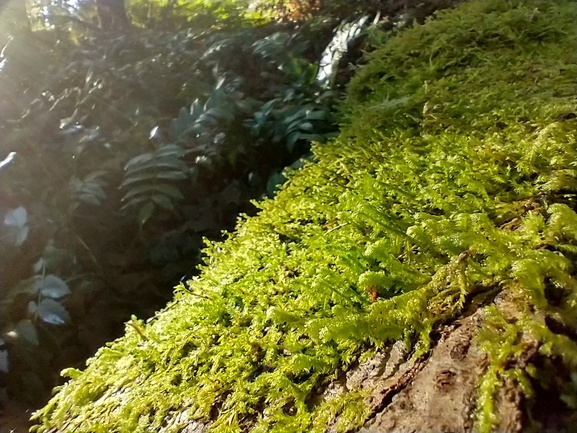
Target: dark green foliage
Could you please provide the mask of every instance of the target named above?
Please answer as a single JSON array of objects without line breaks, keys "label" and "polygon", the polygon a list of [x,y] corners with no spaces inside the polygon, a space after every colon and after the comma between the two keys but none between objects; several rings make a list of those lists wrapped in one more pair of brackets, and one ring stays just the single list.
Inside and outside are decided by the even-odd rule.
[{"label": "dark green foliage", "polygon": [[[64,374],[71,379],[35,418],[42,423],[35,431],[88,431],[179,431],[190,419],[211,422],[210,432],[324,431],[334,421],[338,432],[359,427],[368,417],[362,394],[356,390],[335,399],[321,398],[320,393],[332,379],[391,340],[404,340],[418,356],[429,348],[433,328],[457,316],[466,305],[479,303],[497,290],[513,299],[520,315],[512,319],[493,306],[487,309],[488,322],[479,339],[489,356],[489,367],[479,386],[477,429],[488,432],[494,422],[493,393],[507,377],[521,383],[528,399],[538,385],[556,390],[566,405],[575,407],[575,380],[554,379],[555,371],[575,372],[577,353],[574,333],[562,331],[576,328],[577,283],[574,266],[577,242],[575,147],[577,60],[571,47],[577,47],[576,2],[509,2],[482,0],[463,5],[458,11],[444,13],[428,24],[407,30],[372,53],[368,65],[355,77],[342,109],[349,119],[340,136],[328,145],[314,147],[316,162],[295,173],[275,199],[262,202],[259,216],[242,221],[226,242],[210,242],[202,274],[179,288],[174,302],[148,322],[129,322],[125,336],[101,349],[83,372],[70,369]],[[527,337],[539,341],[544,365],[514,365]]]},{"label": "dark green foliage", "polygon": [[[232,228],[239,212],[256,212],[249,201],[267,192],[267,179],[308,152],[312,139],[322,140],[337,127],[330,113],[335,96],[316,85],[305,38],[289,26],[231,18],[226,28],[208,25],[171,32],[134,28],[127,33],[71,30],[64,26],[32,33],[27,30],[15,35],[2,52],[0,122],[1,159],[10,156],[0,169],[0,280],[1,286],[0,331],[8,345],[9,357],[0,364],[0,370],[11,373],[5,383],[11,398],[42,399],[55,383],[56,371],[68,365],[76,365],[106,341],[115,338],[132,312],[146,318],[172,298],[172,286],[186,275],[195,274],[204,237],[221,239],[223,230]],[[58,278],[71,292],[47,297],[40,287],[47,278]],[[205,10],[204,19],[214,22],[222,11]],[[26,377],[36,386],[30,390],[20,379]],[[280,129],[280,135],[271,135],[274,128]],[[304,69],[309,73],[294,79]]]},{"label": "dark green foliage", "polygon": [[221,29],[250,25],[256,21],[270,21],[269,17],[263,15],[261,10],[251,6],[252,1],[244,0],[189,0],[185,1],[165,0],[127,0],[127,13],[135,26],[167,30],[187,28],[213,28],[217,27]]}]

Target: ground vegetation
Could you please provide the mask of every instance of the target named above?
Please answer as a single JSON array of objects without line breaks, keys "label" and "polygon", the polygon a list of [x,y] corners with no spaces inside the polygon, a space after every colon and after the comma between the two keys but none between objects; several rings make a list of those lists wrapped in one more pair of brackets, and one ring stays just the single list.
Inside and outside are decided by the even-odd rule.
[{"label": "ground vegetation", "polygon": [[571,431],[577,407],[577,282],[574,264],[577,251],[576,115],[577,47],[577,2],[514,1],[470,1],[396,35],[374,30],[370,38],[375,47],[351,83],[340,107],[341,133],[327,144],[314,144],[312,161],[293,173],[275,198],[258,202],[258,216],[243,218],[226,240],[209,242],[200,275],[178,286],[174,301],[148,321],[134,317],[126,323],[126,335],[100,349],[84,368],[64,371],[69,380],[36,416],[36,431],[200,432],[453,431]]},{"label": "ground vegetation", "polygon": [[[297,169],[310,157],[310,142],[323,143],[338,131],[336,104],[351,70],[347,65],[355,56],[341,60],[339,79],[317,80],[321,55],[343,20],[352,23],[366,15],[367,26],[405,26],[411,19],[394,17],[408,13],[422,20],[427,13],[450,2],[432,2],[424,12],[420,2],[352,2],[200,1],[130,0],[33,1],[7,0],[0,3],[0,242],[0,405],[19,402],[30,407],[44,404],[64,367],[79,367],[105,342],[117,338],[132,315],[146,320],[172,298],[174,286],[196,274],[206,239],[224,239],[223,231],[233,229],[238,213],[253,214],[258,211],[250,200],[274,195],[287,169]],[[352,53],[365,48],[362,35]]]}]

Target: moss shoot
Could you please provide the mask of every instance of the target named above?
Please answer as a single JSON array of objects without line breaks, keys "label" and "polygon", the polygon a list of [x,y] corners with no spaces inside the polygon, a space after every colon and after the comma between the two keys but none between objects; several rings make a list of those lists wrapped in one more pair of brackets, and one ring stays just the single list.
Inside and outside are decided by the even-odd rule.
[{"label": "moss shoot", "polygon": [[[36,431],[87,432],[178,432],[193,420],[208,423],[210,432],[324,432],[328,424],[343,432],[361,426],[369,415],[362,393],[353,391],[335,399],[320,398],[323,388],[339,375],[389,342],[404,339],[417,356],[430,348],[432,329],[458,316],[466,304],[491,292],[507,292],[519,310],[514,321],[495,306],[487,306],[487,322],[478,339],[488,356],[488,371],[479,384],[477,429],[488,433],[495,423],[495,391],[508,378],[520,384],[527,398],[532,397],[536,383],[558,388],[566,405],[577,408],[577,375],[555,381],[552,368],[577,372],[577,343],[565,330],[577,330],[577,162],[577,56],[577,6],[576,2],[475,0],[392,37],[374,33],[375,49],[350,85],[343,107],[343,132],[332,143],[314,148],[317,161],[298,171],[275,199],[263,201],[258,217],[244,219],[226,241],[209,245],[201,275],[178,288],[174,301],[145,324],[135,319],[127,325],[126,335],[99,350],[84,371],[66,370],[69,380],[36,416]],[[528,338],[539,340],[541,356],[554,361],[537,366],[513,363]]]}]

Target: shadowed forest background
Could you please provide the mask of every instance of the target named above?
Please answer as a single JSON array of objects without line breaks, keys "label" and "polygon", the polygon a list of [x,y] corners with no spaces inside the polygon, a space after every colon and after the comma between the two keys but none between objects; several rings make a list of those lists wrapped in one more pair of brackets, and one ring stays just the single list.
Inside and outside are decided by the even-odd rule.
[{"label": "shadowed forest background", "polygon": [[310,155],[310,142],[323,142],[337,133],[338,114],[335,108],[344,87],[374,30],[395,31],[457,1],[365,0],[256,0],[191,1],[167,0],[5,0],[0,3],[0,244],[0,404],[19,402],[28,407],[42,406],[59,380],[60,369],[83,365],[99,346],[121,335],[132,315],[144,320],[171,300],[174,286],[195,274],[205,239],[222,239],[224,230],[232,230],[238,215],[255,213],[251,200],[274,195],[287,170],[297,170]]}]

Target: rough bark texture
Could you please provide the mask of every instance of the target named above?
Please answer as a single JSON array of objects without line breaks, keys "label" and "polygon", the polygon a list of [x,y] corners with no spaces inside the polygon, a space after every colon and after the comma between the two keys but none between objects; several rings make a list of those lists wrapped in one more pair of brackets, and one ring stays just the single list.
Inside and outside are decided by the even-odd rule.
[{"label": "rough bark texture", "polygon": [[[437,342],[429,351],[416,359],[407,351],[403,342],[399,341],[384,348],[368,361],[360,364],[326,387],[319,398],[329,400],[340,394],[359,388],[369,391],[367,401],[371,410],[370,418],[357,433],[444,432],[474,432],[477,404],[478,382],[486,371],[487,358],[476,342],[476,335],[483,325],[485,317],[485,307],[472,305],[463,316],[438,330]],[[528,428],[535,429],[535,419],[530,424],[522,391],[512,380],[507,380],[500,389],[496,401],[495,412],[499,420],[494,431],[501,433],[518,433]],[[575,415],[558,406],[548,404],[546,412],[536,410],[532,415],[540,422],[538,431],[570,433]],[[514,298],[505,292],[499,294],[492,302],[508,319],[515,320],[519,313]],[[538,356],[539,346],[537,341],[528,339],[526,346],[527,350],[512,362],[522,366],[534,361]],[[192,421],[181,433],[207,433],[209,425]],[[542,395],[537,404],[546,404],[547,395]],[[336,428],[332,425],[327,428],[327,433],[336,433]]]},{"label": "rough bark texture", "polygon": [[[481,351],[474,337],[484,324],[485,308],[472,308],[463,316],[440,330],[436,346],[417,360],[411,359],[403,344],[398,342],[382,351],[369,361],[350,371],[344,384],[333,385],[341,388],[340,392],[357,387],[372,390],[368,399],[372,413],[370,419],[358,433],[413,432],[473,432],[474,428],[479,380],[486,371],[487,363],[486,354]],[[551,432],[569,432],[575,424],[575,413],[547,400],[551,397],[544,394],[538,396],[535,407],[544,406],[543,410],[533,409],[533,421],[528,418],[527,409],[520,386],[511,380],[506,380],[498,393],[495,410],[499,421],[494,431],[505,433],[517,433],[527,429]],[[493,302],[508,320],[516,320],[519,313],[514,297],[505,292],[498,295]],[[524,351],[512,362],[524,367],[530,362],[538,362],[539,352],[539,343],[528,337],[522,337],[527,339]]]},{"label": "rough bark texture", "polygon": [[[441,330],[438,343],[430,352],[416,361],[405,360],[392,375],[378,374],[378,382],[370,398],[373,414],[371,419],[360,432],[365,433],[375,432],[424,431],[455,432],[467,432],[473,430],[476,403],[477,383],[486,366],[486,356],[479,349],[474,340],[476,332],[480,329],[483,319],[483,309],[460,319]],[[497,409],[501,420],[498,431],[503,432],[517,432],[521,430],[521,414],[519,394],[515,388],[504,388],[501,393],[500,404]],[[359,385],[366,386],[366,380]]]}]

